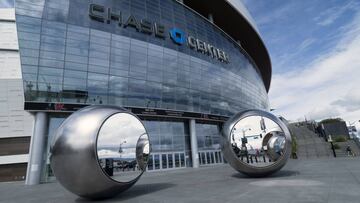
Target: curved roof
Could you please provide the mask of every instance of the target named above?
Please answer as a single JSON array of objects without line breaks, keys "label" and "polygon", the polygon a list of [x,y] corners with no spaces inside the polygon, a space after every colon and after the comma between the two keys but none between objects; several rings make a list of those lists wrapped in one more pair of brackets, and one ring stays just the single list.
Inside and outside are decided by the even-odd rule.
[{"label": "curved roof", "polygon": [[247,9],[244,5],[241,0],[226,0],[226,1],[239,11],[251,24],[258,32],[258,29],[256,25],[255,21],[252,17]]},{"label": "curved roof", "polygon": [[240,42],[242,47],[251,57],[259,69],[261,73],[264,84],[267,91],[269,90],[271,81],[272,70],[270,57],[265,45],[262,40],[255,22],[241,1],[242,0],[218,0],[214,1],[202,0],[183,0],[184,4],[207,18],[211,14],[213,19],[213,23],[229,35],[235,40]]}]

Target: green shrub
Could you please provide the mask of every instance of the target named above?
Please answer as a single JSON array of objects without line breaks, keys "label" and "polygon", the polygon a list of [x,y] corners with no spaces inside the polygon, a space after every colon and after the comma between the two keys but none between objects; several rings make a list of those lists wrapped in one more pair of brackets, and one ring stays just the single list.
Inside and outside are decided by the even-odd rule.
[{"label": "green shrub", "polygon": [[289,129],[292,141],[292,147],[291,156],[293,159],[297,159],[297,141],[295,136],[292,130],[290,129]]},{"label": "green shrub", "polygon": [[335,138],[334,141],[337,142],[346,142],[347,140],[345,136],[339,136]]},{"label": "green shrub", "polygon": [[336,142],[334,145],[333,143],[334,149],[340,149],[340,147]]},{"label": "green shrub", "polygon": [[296,153],[297,151],[297,141],[295,137],[292,137],[292,153]]}]

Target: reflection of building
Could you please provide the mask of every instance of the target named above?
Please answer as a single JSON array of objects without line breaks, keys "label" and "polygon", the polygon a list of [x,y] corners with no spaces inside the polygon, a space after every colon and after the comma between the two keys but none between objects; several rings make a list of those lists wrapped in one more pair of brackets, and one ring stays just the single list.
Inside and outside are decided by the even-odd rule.
[{"label": "reflection of building", "polygon": [[[219,128],[222,122],[235,113],[243,109],[253,108],[268,109],[267,91],[270,83],[271,69],[268,53],[249,14],[239,1],[146,0],[97,1],[96,6],[88,1],[55,0],[40,0],[36,1],[16,1],[16,24],[19,48],[16,37],[12,39],[16,45],[13,49],[4,43],[0,43],[0,52],[8,54],[8,58],[16,61],[6,66],[5,72],[14,70],[16,77],[11,73],[3,77],[4,71],[0,73],[1,90],[7,92],[8,97],[0,102],[7,107],[1,109],[1,146],[11,142],[20,149],[0,159],[0,171],[18,168],[24,177],[31,134],[32,142],[28,174],[41,174],[41,181],[47,181],[51,172],[47,164],[48,160],[42,161],[48,157],[50,141],[55,130],[70,113],[88,104],[112,104],[126,107],[142,118],[149,132],[153,152],[150,158],[149,170],[177,168],[220,163],[224,162],[220,150]],[[9,20],[0,20],[0,26],[7,26],[15,33],[15,19],[13,15]],[[0,18],[5,19],[3,12],[15,12],[11,7],[5,11],[0,9]],[[8,38],[14,36],[0,33]],[[1,155],[7,154],[0,148]]]},{"label": "reflection of building", "polygon": [[348,126],[348,130],[350,138],[353,139],[358,137],[357,132],[356,126]]}]

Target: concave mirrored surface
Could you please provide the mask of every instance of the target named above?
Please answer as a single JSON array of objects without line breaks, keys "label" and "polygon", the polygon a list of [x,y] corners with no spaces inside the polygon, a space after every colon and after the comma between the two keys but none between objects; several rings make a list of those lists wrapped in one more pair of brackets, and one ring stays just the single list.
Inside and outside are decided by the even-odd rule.
[{"label": "concave mirrored surface", "polygon": [[282,156],[284,152],[286,139],[284,133],[278,124],[266,117],[258,116],[249,116],[242,119],[234,125],[231,131],[231,143],[233,151],[236,155],[239,160],[249,165],[256,167],[265,167],[271,165],[277,161]]},{"label": "concave mirrored surface", "polygon": [[100,165],[105,173],[114,180],[120,182],[128,182],[135,179],[146,169],[148,157],[149,157],[150,149],[147,133],[142,123],[133,115],[126,113],[117,113],[108,118],[103,124],[99,132],[97,142],[97,154]]}]

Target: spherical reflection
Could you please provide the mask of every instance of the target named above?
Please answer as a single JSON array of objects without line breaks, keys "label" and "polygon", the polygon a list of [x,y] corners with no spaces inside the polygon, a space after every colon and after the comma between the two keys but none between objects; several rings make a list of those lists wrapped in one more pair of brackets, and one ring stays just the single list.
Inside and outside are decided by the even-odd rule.
[{"label": "spherical reflection", "polygon": [[147,163],[147,156],[137,156],[136,151],[138,145],[143,148],[141,154],[145,153],[149,154],[149,149],[145,149],[143,146],[143,142],[148,142],[148,137],[144,126],[136,117],[128,113],[119,113],[113,115],[106,120],[99,131],[97,143],[97,153],[100,165],[107,175],[117,182],[128,182],[137,178],[145,170]]},{"label": "spherical reflection", "polygon": [[149,141],[148,136],[147,134],[143,134],[139,139],[136,146],[136,157],[138,165],[139,168],[144,171],[146,170],[147,165],[150,153],[150,145]]},{"label": "spherical reflection", "polygon": [[267,143],[267,154],[270,158],[271,160],[276,161],[283,155],[283,152],[285,148],[285,137],[283,133],[281,132],[275,132],[274,134]]},{"label": "spherical reflection", "polygon": [[150,150],[149,142],[146,130],[140,120],[125,109],[113,106],[89,106],[78,111],[69,116],[58,129],[51,146],[51,155],[50,160],[53,171],[58,181],[68,190],[80,196],[94,199],[110,197],[116,195],[132,186],[140,177],[146,168]]},{"label": "spherical reflection", "polygon": [[250,110],[238,114],[225,123],[223,131],[223,148],[224,155],[228,162],[237,170],[252,176],[261,176],[269,174],[278,170],[285,164],[290,154],[291,148],[291,139],[290,134],[285,124],[284,124],[277,118],[271,114],[263,111],[255,110]]}]

